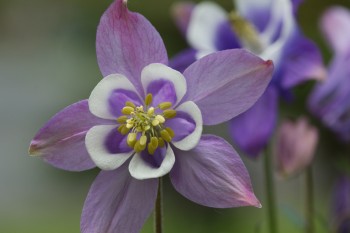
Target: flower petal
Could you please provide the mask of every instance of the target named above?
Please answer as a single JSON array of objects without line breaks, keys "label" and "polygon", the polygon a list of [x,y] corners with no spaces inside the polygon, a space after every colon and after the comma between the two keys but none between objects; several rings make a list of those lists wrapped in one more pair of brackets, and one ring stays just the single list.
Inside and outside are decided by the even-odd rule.
[{"label": "flower petal", "polygon": [[115,125],[100,125],[94,127],[90,129],[86,135],[85,143],[87,150],[90,154],[91,158],[98,167],[103,170],[113,170],[121,166],[134,152],[126,143],[126,136],[121,135],[118,131]]},{"label": "flower petal", "polygon": [[174,56],[170,61],[170,67],[182,73],[187,67],[197,60],[196,57],[197,51],[193,49],[187,49]]},{"label": "flower petal", "polygon": [[284,59],[281,65],[281,70],[283,70],[281,81],[282,87],[288,89],[294,87],[294,86],[311,79],[320,80],[324,80],[327,74],[324,66],[323,65],[322,57],[320,52],[314,43],[303,36],[298,31],[293,37],[293,39],[285,46],[286,50],[284,53]]},{"label": "flower petal", "polygon": [[113,74],[108,76],[101,80],[93,90],[89,98],[89,107],[91,112],[95,115],[102,118],[107,119],[115,119],[122,115],[121,111],[124,106],[126,101],[130,101],[138,105],[141,103],[140,98],[131,82],[124,76],[119,74]]},{"label": "flower petal", "polygon": [[151,179],[144,181],[140,181],[135,179],[130,176],[127,166],[125,165],[114,171],[101,171],[92,185],[86,199],[82,213],[81,222],[81,233],[113,233],[118,232],[139,233],[144,223],[151,213],[153,209],[157,195],[157,191],[158,183],[157,179]]},{"label": "flower petal", "polygon": [[176,162],[170,174],[171,181],[177,191],[192,201],[202,205],[217,208],[226,208],[244,206],[252,206],[261,207],[260,203],[255,196],[253,192],[249,175],[242,161],[231,145],[221,138],[210,135],[203,135],[197,147],[190,151],[183,151],[175,150],[176,156]]},{"label": "flower petal", "polygon": [[175,158],[174,153],[169,144],[166,149],[164,148],[158,148],[154,155],[149,155],[145,150],[144,152],[135,154],[130,162],[129,167],[130,174],[135,178],[141,180],[153,178],[157,178],[163,176],[168,173],[172,168],[175,162]]},{"label": "flower petal", "polygon": [[182,104],[176,108],[177,114],[176,118],[166,120],[166,126],[174,130],[175,136],[173,139],[172,144],[176,147],[181,150],[190,150],[194,148],[198,143],[202,134],[203,126],[202,117],[199,107],[193,102],[189,101]]},{"label": "flower petal", "polygon": [[123,74],[131,81],[138,91],[138,93],[142,93],[142,88],[140,80],[141,70],[147,65],[153,63],[162,63],[167,64],[168,60],[166,50],[163,42],[159,34],[146,18],[138,13],[129,12],[123,0],[116,0],[107,10],[101,18],[97,31],[96,45],[98,62],[103,75],[104,76],[116,73]]},{"label": "flower petal", "polygon": [[278,99],[278,95],[277,91],[274,87],[270,86],[258,101],[249,109],[245,112],[234,118],[230,122],[230,133],[233,140],[236,145],[246,154],[251,157],[257,157],[270,140],[276,125],[277,117]]},{"label": "flower petal", "polygon": [[93,168],[95,165],[91,159],[85,147],[85,136],[88,130],[95,125],[104,124],[111,124],[114,122],[98,118],[91,114],[88,108],[88,100],[83,100],[67,107],[58,113],[47,122],[39,131],[31,142],[29,150],[29,154],[35,156],[40,156],[47,162],[55,167],[66,170],[73,171],[81,171]]},{"label": "flower petal", "polygon": [[350,50],[350,45],[350,12],[346,8],[338,6],[334,6],[327,10],[322,17],[321,22],[321,26],[324,33],[333,49],[338,53],[342,53]]},{"label": "flower petal", "polygon": [[142,70],[141,79],[142,84],[144,88],[145,94],[151,93],[153,96],[153,101],[152,105],[155,106],[163,102],[171,102],[175,106],[182,99],[186,92],[186,81],[183,75],[179,72],[165,65],[159,63],[155,63],[147,66]]},{"label": "flower petal", "polygon": [[186,35],[192,12],[195,6],[195,4],[191,2],[175,2],[171,9],[171,13],[174,20],[177,26],[183,35]]},{"label": "flower petal", "polygon": [[253,54],[241,49],[235,49],[217,52],[209,55],[199,60],[186,69],[184,73],[187,83],[188,91],[183,101],[189,100],[195,102],[201,111],[203,119],[204,125],[215,125],[231,119],[236,116],[245,111],[254,104],[263,93],[271,79],[273,69],[273,65],[271,61],[264,61]]},{"label": "flower petal", "polygon": [[207,51],[212,52],[217,51],[216,42],[217,32],[221,24],[227,21],[227,16],[225,11],[221,7],[216,4],[212,2],[203,2],[197,5],[193,10],[187,32],[187,39],[192,48],[201,51]]}]

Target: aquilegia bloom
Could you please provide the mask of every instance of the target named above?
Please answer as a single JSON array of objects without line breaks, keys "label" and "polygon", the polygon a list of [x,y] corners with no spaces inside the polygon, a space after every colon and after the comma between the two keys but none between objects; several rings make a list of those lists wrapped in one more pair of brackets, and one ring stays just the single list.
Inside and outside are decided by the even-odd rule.
[{"label": "aquilegia bloom", "polygon": [[[226,13],[222,8],[211,2],[204,2],[190,8],[189,3],[176,5],[173,12],[177,23],[181,30],[186,32],[186,38],[192,48],[181,53],[172,60],[171,66],[179,70],[183,70],[190,64],[199,58],[216,51],[237,48],[245,48],[265,59],[272,59],[276,67],[272,81],[264,94],[253,107],[230,122],[230,133],[235,143],[248,155],[256,157],[268,142],[273,132],[276,122],[279,95],[288,98],[292,87],[311,78],[324,78],[324,70],[320,53],[314,43],[303,36],[298,27],[295,17],[295,12],[300,1],[280,0],[235,0],[237,12]],[[189,21],[184,21],[188,17]]]},{"label": "aquilegia bloom", "polygon": [[212,54],[194,63],[185,70],[183,74],[166,66],[168,60],[165,48],[159,34],[143,16],[128,11],[124,0],[116,0],[102,16],[97,33],[97,56],[99,65],[105,78],[99,82],[91,94],[89,100],[84,100],[70,106],[57,114],[37,133],[30,146],[30,153],[41,157],[53,166],[68,170],[77,171],[86,170],[96,166],[102,170],[92,185],[84,205],[81,222],[81,232],[110,233],[114,232],[127,233],[138,232],[154,207],[157,194],[158,178],[170,172],[170,178],[175,189],[190,200],[206,206],[223,208],[249,205],[259,207],[260,204],[253,192],[248,172],[238,155],[224,139],[211,135],[202,135],[202,126],[218,124],[236,116],[251,106],[261,95],[270,81],[273,68],[272,61],[264,61],[252,54],[243,50],[229,50]]},{"label": "aquilegia bloom", "polygon": [[324,82],[317,85],[310,96],[309,103],[309,107],[312,113],[320,118],[325,125],[331,129],[344,141],[350,141],[350,57],[350,11],[342,7],[332,7],[323,15],[321,24],[322,29],[335,53],[334,57],[329,68],[328,78]]}]

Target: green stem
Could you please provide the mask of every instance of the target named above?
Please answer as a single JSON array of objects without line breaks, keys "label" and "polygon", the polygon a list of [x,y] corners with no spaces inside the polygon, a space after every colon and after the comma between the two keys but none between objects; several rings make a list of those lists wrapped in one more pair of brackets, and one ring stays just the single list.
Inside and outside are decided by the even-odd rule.
[{"label": "green stem", "polygon": [[272,155],[267,148],[266,151],[264,158],[264,165],[265,175],[266,187],[267,207],[268,214],[269,228],[270,228],[269,232],[272,233],[277,233],[278,231],[277,219],[276,210],[276,202],[273,172],[272,163]]},{"label": "green stem", "polygon": [[162,217],[162,178],[159,178],[159,182],[158,191],[156,202],[155,211],[155,215],[154,220],[155,218],[154,232],[157,233],[161,233],[163,232],[162,219],[163,215]]},{"label": "green stem", "polygon": [[314,196],[313,183],[313,179],[312,168],[313,167],[309,166],[306,171],[306,177],[305,175],[306,181],[306,233],[313,233],[315,232],[314,225],[314,202],[313,198]]}]

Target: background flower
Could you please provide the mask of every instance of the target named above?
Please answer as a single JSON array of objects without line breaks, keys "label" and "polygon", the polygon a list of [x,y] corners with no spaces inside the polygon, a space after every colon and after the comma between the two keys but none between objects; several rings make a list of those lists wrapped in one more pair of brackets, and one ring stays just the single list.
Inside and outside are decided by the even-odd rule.
[{"label": "background flower", "polygon": [[[266,59],[272,59],[276,67],[271,84],[265,93],[253,107],[230,122],[230,133],[234,141],[240,149],[250,156],[257,157],[268,142],[272,135],[278,117],[278,101],[280,96],[290,100],[290,89],[295,86],[310,79],[323,79],[325,74],[320,53],[313,42],[302,35],[295,18],[295,12],[300,1],[278,0],[270,0],[257,3],[253,0],[236,0],[235,4],[237,12],[226,13],[221,7],[212,2],[203,2],[193,7],[190,19],[187,15],[189,11],[188,3],[175,5],[175,12],[183,12],[182,14],[178,13],[174,16],[189,18],[186,36],[188,42],[192,48],[185,51],[174,57],[171,64],[174,68],[182,70],[192,62],[201,57],[216,51],[240,47],[245,48]],[[186,25],[183,21],[180,25],[182,30]],[[181,18],[176,21],[185,20]]]},{"label": "background flower", "polygon": [[309,107],[312,113],[321,119],[324,124],[332,130],[343,140],[347,142],[350,141],[350,68],[348,65],[350,61],[350,46],[348,42],[350,39],[350,13],[348,9],[341,7],[332,7],[325,12],[321,21],[321,28],[329,43],[334,52],[333,59],[329,67],[327,80],[317,85],[311,94],[309,101]]}]

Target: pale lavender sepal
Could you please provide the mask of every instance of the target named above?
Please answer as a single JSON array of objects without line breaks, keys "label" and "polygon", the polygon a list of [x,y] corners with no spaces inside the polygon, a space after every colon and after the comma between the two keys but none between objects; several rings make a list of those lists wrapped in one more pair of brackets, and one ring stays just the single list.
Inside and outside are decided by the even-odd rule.
[{"label": "pale lavender sepal", "polygon": [[95,165],[92,161],[85,147],[85,135],[89,129],[96,125],[105,124],[113,124],[113,122],[108,120],[104,120],[96,117],[90,113],[87,100],[83,100],[67,107],[51,118],[39,131],[31,142],[29,150],[30,155],[42,157],[47,162],[55,167],[66,170],[73,171],[81,171],[93,168]]},{"label": "pale lavender sepal", "polygon": [[250,157],[254,158],[258,157],[269,141],[274,131],[277,119],[278,99],[278,93],[274,86],[269,86],[265,92],[259,100],[249,109],[245,112],[234,118],[230,122],[230,134],[234,142],[238,147],[241,150]]},{"label": "pale lavender sepal", "polygon": [[321,28],[331,46],[336,53],[341,53],[349,51],[350,47],[350,11],[343,7],[339,6],[335,6],[328,9],[323,15],[321,21]]},{"label": "pale lavender sepal", "polygon": [[169,66],[176,70],[183,73],[186,68],[198,59],[196,57],[197,52],[195,49],[189,48],[191,49],[187,49],[179,53],[172,58],[169,63]]},{"label": "pale lavender sepal", "polygon": [[200,109],[203,117],[203,121],[204,125],[213,125],[221,123],[231,119],[236,116],[245,111],[254,104],[263,93],[271,79],[273,69],[273,65],[271,61],[264,61],[248,51],[241,49],[234,49],[217,52],[209,55],[197,61],[185,70],[184,75],[187,81],[188,90],[183,101],[189,100],[195,102]]},{"label": "pale lavender sepal", "polygon": [[315,43],[305,37],[297,30],[292,37],[284,47],[283,59],[280,68],[281,72],[278,74],[283,77],[277,77],[281,79],[281,86],[286,89],[289,89],[299,84],[309,80],[316,80],[320,81],[325,79],[327,74],[326,70],[323,64],[322,56],[320,52]]},{"label": "pale lavender sepal", "polygon": [[164,44],[159,34],[146,18],[138,13],[130,12],[124,4],[122,0],[116,0],[106,11],[101,18],[97,31],[96,46],[98,62],[103,76],[115,73],[124,74],[134,85],[139,93],[143,93],[140,78],[142,69],[146,66],[152,63],[160,63],[167,64],[168,61],[167,54]]},{"label": "pale lavender sepal", "polygon": [[124,233],[139,233],[144,223],[153,210],[157,194],[158,180],[156,179],[152,179],[141,181],[135,179],[130,176],[127,165],[123,165],[123,166],[113,171],[102,171],[97,177],[91,187],[85,202],[81,219],[81,233],[113,233],[117,232]]},{"label": "pale lavender sepal", "polygon": [[241,159],[231,146],[224,139],[210,135],[203,135],[197,147],[189,151],[184,151],[174,150],[177,156],[175,164],[170,174],[171,182],[177,191],[190,200],[202,205],[217,208],[227,208],[243,206],[250,206],[261,207],[260,203],[254,195],[249,175]]},{"label": "pale lavender sepal", "polygon": [[171,8],[171,13],[172,17],[176,24],[176,25],[180,31],[183,35],[186,35],[187,30],[190,20],[192,12],[195,6],[196,5],[192,2],[176,2]]}]

